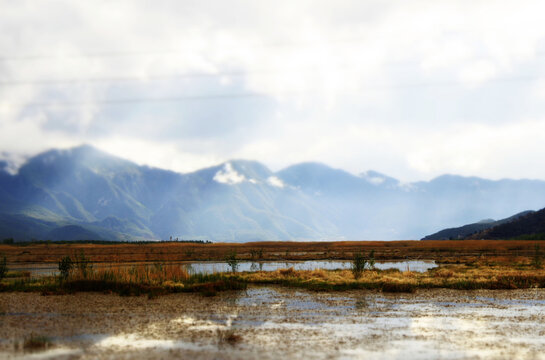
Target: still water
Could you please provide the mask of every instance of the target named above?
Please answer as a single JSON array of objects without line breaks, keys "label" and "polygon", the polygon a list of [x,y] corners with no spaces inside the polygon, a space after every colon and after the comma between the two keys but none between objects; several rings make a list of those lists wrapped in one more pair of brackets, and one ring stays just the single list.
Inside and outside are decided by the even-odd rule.
[{"label": "still water", "polygon": [[[287,261],[239,262],[237,271],[274,271],[278,269],[288,268],[292,267],[296,270],[306,270],[323,269],[327,270],[342,269],[351,269],[351,261],[332,261],[310,260],[308,261]],[[375,262],[375,268],[380,269],[397,269],[401,271],[407,271],[424,272],[429,269],[437,267],[435,261],[417,260],[409,261],[397,261]],[[227,272],[231,271],[229,265],[224,262],[179,262],[178,264],[185,267],[189,273],[204,273]],[[15,271],[29,271],[32,276],[45,276],[58,274],[57,264],[9,264],[9,269]],[[93,265],[95,269],[103,267],[123,267],[142,266],[153,265],[150,263],[141,263],[137,264],[131,263],[111,264],[113,263],[103,264],[98,263]]]},{"label": "still water", "polygon": [[[240,262],[238,265],[238,271],[274,271],[278,269],[288,268],[292,267],[296,270],[308,270],[323,269],[327,270],[342,269],[350,269],[352,265],[352,261],[328,261],[311,260],[307,261],[273,262]],[[416,261],[402,261],[376,262],[375,267],[379,269],[397,269],[401,271],[407,271],[424,272],[429,269],[437,267],[434,261]],[[225,262],[200,262],[186,265],[189,272],[202,273],[227,272],[232,270]]]}]

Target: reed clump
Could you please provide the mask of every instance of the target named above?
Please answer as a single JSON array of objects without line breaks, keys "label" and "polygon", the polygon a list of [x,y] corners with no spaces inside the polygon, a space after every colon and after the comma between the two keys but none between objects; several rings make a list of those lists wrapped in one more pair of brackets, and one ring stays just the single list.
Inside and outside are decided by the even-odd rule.
[{"label": "reed clump", "polygon": [[59,276],[18,278],[6,284],[0,284],[0,291],[40,291],[43,295],[47,295],[94,291],[95,292],[116,293],[127,296],[147,294],[151,298],[164,294],[180,292],[198,292],[208,296],[215,295],[218,291],[233,290],[241,290],[246,288],[246,283],[242,282],[235,277],[222,274],[191,274],[180,264],[155,263],[150,265],[130,266],[113,266],[96,268],[84,254],[80,254],[75,262],[69,257],[63,257],[59,262]]},{"label": "reed clump", "polygon": [[462,289],[468,290],[475,289],[510,289],[545,288],[545,271],[531,266],[522,267],[512,266],[481,266],[450,265],[426,271],[422,273],[409,271],[387,270],[380,270],[376,269],[363,271],[356,280],[352,270],[303,270],[283,269],[271,272],[262,272],[242,273],[239,278],[246,282],[257,284],[277,284],[285,286],[306,288],[312,290],[376,289],[386,292],[413,292],[418,289],[439,288]]}]

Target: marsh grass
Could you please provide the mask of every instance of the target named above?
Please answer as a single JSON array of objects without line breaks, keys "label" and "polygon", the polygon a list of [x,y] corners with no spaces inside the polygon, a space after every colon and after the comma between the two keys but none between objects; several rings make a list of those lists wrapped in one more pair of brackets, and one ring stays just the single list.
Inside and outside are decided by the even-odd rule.
[{"label": "marsh grass", "polygon": [[357,277],[351,269],[337,270],[296,270],[292,267],[268,272],[262,271],[206,274],[200,273],[190,274],[183,265],[159,262],[153,264],[124,267],[115,266],[94,268],[89,266],[83,272],[78,269],[69,272],[67,277],[48,277],[32,278],[17,277],[5,279],[0,283],[0,291],[37,291],[45,295],[92,291],[108,293],[116,293],[124,296],[147,295],[151,299],[164,294],[184,292],[196,292],[206,296],[213,296],[222,291],[245,289],[248,284],[273,284],[319,291],[339,291],[355,289],[369,289],[387,292],[413,292],[418,289],[439,288],[462,289],[508,289],[545,288],[545,270],[540,268],[529,262],[513,263],[509,265],[496,265],[485,260],[476,261],[467,266],[463,264],[457,265],[445,265],[422,273],[393,269],[385,270],[366,268]]},{"label": "marsh grass", "polygon": [[23,349],[26,351],[36,351],[45,350],[51,347],[52,343],[51,339],[45,336],[40,336],[32,334],[31,335],[31,336],[27,338],[23,341]]},{"label": "marsh grass", "polygon": [[37,291],[45,295],[54,295],[78,292],[93,292],[116,293],[123,296],[135,296],[147,294],[150,299],[169,293],[186,292],[199,292],[207,296],[214,296],[218,291],[235,290],[242,290],[246,288],[246,284],[235,277],[217,273],[213,274],[189,274],[183,266],[176,264],[155,263],[151,265],[142,266],[101,268],[95,269],[88,267],[83,271],[77,270],[66,272],[67,276],[31,278],[17,278],[6,284],[0,284],[0,291],[20,291],[24,292]]},{"label": "marsh grass", "polygon": [[338,291],[354,289],[374,289],[386,292],[405,292],[412,293],[418,289],[437,288],[464,289],[512,289],[545,288],[545,271],[526,266],[523,270],[515,266],[487,266],[483,265],[468,267],[461,265],[451,265],[432,269],[423,273],[394,270],[380,270],[376,269],[363,271],[360,277],[356,278],[351,270],[297,270],[283,269],[271,272],[263,272],[243,273],[240,277],[243,281],[256,284],[276,284],[291,287],[297,287],[320,291]]}]

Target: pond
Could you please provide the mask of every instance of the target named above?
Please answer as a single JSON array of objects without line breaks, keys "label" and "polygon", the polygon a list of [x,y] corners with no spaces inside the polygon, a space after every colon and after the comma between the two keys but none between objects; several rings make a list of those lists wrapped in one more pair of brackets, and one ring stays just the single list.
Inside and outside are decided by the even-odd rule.
[{"label": "pond", "polygon": [[[288,268],[292,267],[296,270],[306,270],[323,269],[327,270],[342,269],[350,269],[352,265],[352,261],[344,260],[327,261],[321,260],[309,260],[307,261],[270,261],[254,262],[240,261],[238,264],[238,271],[274,271],[278,269]],[[378,269],[397,269],[401,271],[407,271],[424,272],[429,269],[437,267],[436,261],[418,260],[410,260],[408,261],[390,261],[376,262],[374,266]],[[189,273],[203,273],[228,272],[232,270],[226,262],[178,262],[178,264],[185,266]],[[28,264],[9,264],[9,269],[13,271],[29,271],[32,276],[46,276],[58,274],[58,269],[57,264],[49,264],[40,263]],[[121,263],[109,264],[96,263],[93,268],[110,267],[126,267],[151,265],[153,263]]]},{"label": "pond", "polygon": [[[322,269],[326,270],[345,269],[350,269],[352,265],[352,261],[334,261],[311,260],[307,261],[291,261],[279,262],[275,261],[255,262],[238,262],[238,271],[274,271],[280,269],[293,267],[296,270],[309,270]],[[410,261],[398,261],[376,262],[375,267],[382,270],[387,269],[397,269],[401,271],[407,271],[424,272],[429,269],[437,267],[435,261],[412,260]],[[189,272],[198,273],[228,272],[232,269],[224,262],[199,262],[186,265]]]}]

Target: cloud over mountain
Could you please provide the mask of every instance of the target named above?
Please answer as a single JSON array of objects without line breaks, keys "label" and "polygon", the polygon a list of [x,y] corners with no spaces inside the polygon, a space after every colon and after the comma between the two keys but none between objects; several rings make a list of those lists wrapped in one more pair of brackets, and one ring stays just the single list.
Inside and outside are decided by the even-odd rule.
[{"label": "cloud over mountain", "polygon": [[94,237],[112,240],[167,239],[171,236],[186,239],[206,239],[216,241],[371,239],[416,239],[436,229],[457,223],[468,223],[477,218],[493,217],[500,218],[522,210],[542,208],[545,201],[545,182],[533,180],[504,180],[498,181],[449,175],[439,177],[429,182],[419,182],[401,185],[393,178],[371,171],[359,176],[318,163],[300,163],[274,173],[258,161],[234,160],[215,166],[184,174],[135,164],[86,145],[65,150],[50,150],[28,159],[15,175],[0,169],[0,237],[22,239],[57,239]]}]

